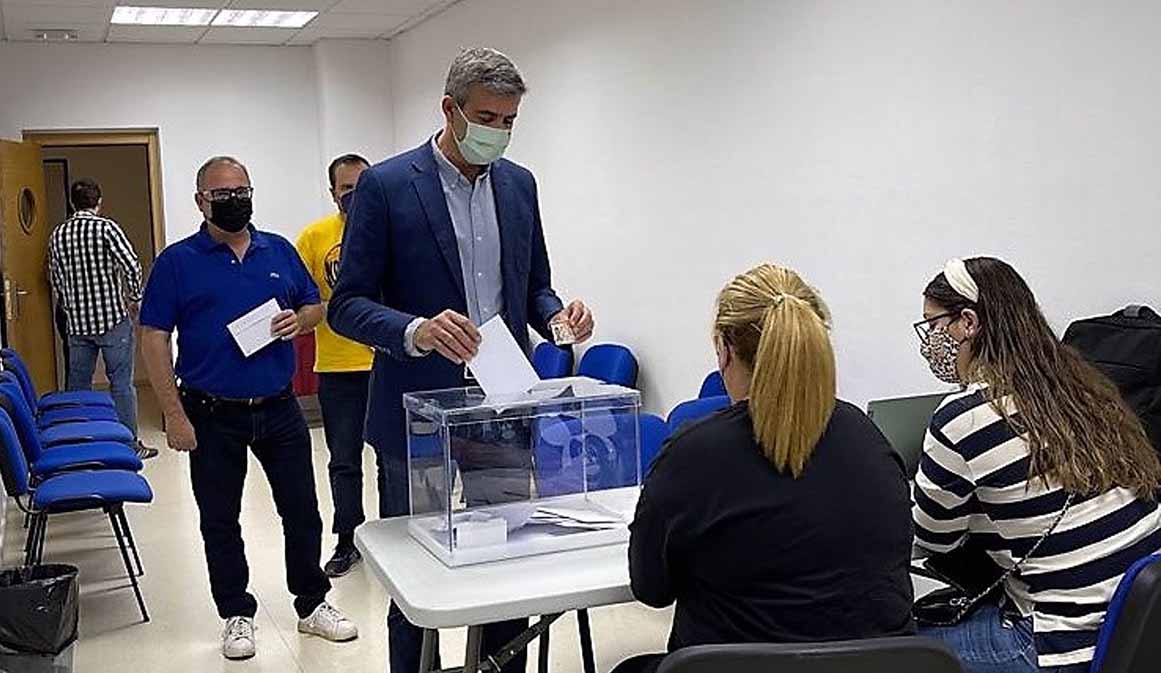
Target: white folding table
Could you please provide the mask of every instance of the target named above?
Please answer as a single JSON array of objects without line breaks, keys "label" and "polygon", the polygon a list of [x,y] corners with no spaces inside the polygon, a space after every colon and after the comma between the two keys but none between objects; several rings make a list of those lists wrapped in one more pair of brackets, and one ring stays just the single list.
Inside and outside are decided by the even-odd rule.
[{"label": "white folding table", "polygon": [[[530,627],[528,641],[542,634],[552,620],[569,611],[632,602],[628,571],[627,544],[609,545],[451,568],[439,561],[409,535],[407,517],[369,522],[356,531],[356,544],[371,569],[408,620],[425,630],[421,673],[429,672],[437,644],[435,633],[442,628],[469,627],[463,673],[478,673],[482,628],[485,624],[540,615],[548,619]],[[632,487],[589,494],[596,500],[631,519],[640,488]],[[931,591],[937,583],[913,575],[917,598]],[[545,665],[547,648],[542,645],[541,663]]]}]

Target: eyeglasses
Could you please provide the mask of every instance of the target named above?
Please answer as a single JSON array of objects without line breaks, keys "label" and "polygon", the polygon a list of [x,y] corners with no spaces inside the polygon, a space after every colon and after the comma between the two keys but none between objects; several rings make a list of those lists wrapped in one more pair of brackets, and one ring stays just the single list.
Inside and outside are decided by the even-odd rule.
[{"label": "eyeglasses", "polygon": [[935,326],[934,323],[942,319],[954,317],[948,324],[949,325],[959,320],[962,315],[961,311],[950,311],[945,313],[926,319],[917,322],[913,324],[913,328],[921,341],[926,342],[930,333]]},{"label": "eyeglasses", "polygon": [[212,202],[224,202],[235,198],[243,200],[251,200],[254,192],[252,187],[246,186],[234,188],[223,188],[201,191],[200,194],[206,199]]}]

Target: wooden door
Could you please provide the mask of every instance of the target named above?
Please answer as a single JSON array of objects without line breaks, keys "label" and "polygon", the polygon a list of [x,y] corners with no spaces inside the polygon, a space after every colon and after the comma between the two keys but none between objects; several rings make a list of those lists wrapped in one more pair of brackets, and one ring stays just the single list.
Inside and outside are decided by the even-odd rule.
[{"label": "wooden door", "polygon": [[0,272],[2,276],[5,343],[23,357],[39,390],[46,391],[56,388],[56,365],[51,294],[47,272],[47,243],[54,223],[48,221],[43,166],[39,144],[0,141]]}]

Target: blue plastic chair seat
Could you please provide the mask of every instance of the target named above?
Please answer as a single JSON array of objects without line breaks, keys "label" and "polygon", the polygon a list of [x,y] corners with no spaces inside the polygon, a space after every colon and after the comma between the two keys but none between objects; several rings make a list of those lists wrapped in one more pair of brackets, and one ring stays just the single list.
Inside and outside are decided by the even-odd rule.
[{"label": "blue plastic chair seat", "polygon": [[39,410],[44,411],[53,408],[75,406],[101,406],[113,408],[113,402],[111,397],[107,392],[97,391],[61,391],[44,394],[38,402]]},{"label": "blue plastic chair seat", "polygon": [[51,408],[39,414],[37,420],[39,427],[44,428],[63,423],[72,423],[94,421],[119,421],[116,411],[113,407],[59,407]]},{"label": "blue plastic chair seat", "polygon": [[47,477],[59,472],[81,468],[123,470],[137,472],[144,468],[142,462],[133,449],[123,444],[107,442],[96,442],[87,444],[61,445],[44,452],[32,466],[32,472],[39,477]]},{"label": "blue plastic chair seat", "polygon": [[63,444],[73,444],[93,442],[117,442],[129,445],[133,444],[135,439],[131,430],[120,422],[98,421],[79,423],[69,423],[52,426],[41,431],[40,435],[43,445],[48,448]]},{"label": "blue plastic chair seat", "polygon": [[687,401],[678,405],[671,411],[667,420],[671,433],[675,433],[685,424],[705,418],[717,412],[730,406],[730,400],[728,396],[717,396]]},{"label": "blue plastic chair seat", "polygon": [[700,399],[728,395],[721,374],[717,371],[712,371],[705,378],[700,388],[698,398]]},{"label": "blue plastic chair seat", "polygon": [[135,472],[106,470],[100,471],[63,473],[45,481],[37,487],[33,497],[33,504],[39,511],[60,512],[88,509],[107,503],[112,504],[125,502],[138,503],[152,502],[153,493],[147,481]]}]

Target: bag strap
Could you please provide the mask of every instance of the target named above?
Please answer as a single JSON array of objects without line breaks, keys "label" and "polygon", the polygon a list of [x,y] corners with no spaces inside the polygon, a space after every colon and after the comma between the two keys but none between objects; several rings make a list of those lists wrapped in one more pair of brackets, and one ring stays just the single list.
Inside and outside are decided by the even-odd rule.
[{"label": "bag strap", "polygon": [[949,624],[957,623],[978,603],[1004,584],[1009,577],[1022,567],[1025,562],[1035,554],[1049,536],[1057,527],[1073,503],[1074,494],[1069,493],[1061,511],[1057,513],[1049,528],[1045,531],[1025,556],[1018,561],[1010,568],[1004,571],[1000,577],[979,594],[971,598],[954,598],[949,602],[953,605],[959,604],[959,610],[953,620]]}]

